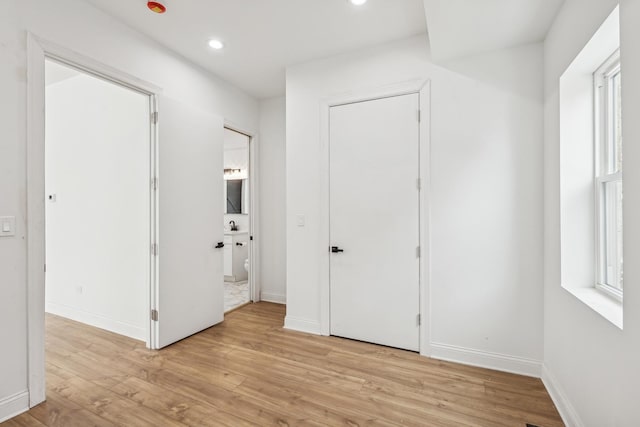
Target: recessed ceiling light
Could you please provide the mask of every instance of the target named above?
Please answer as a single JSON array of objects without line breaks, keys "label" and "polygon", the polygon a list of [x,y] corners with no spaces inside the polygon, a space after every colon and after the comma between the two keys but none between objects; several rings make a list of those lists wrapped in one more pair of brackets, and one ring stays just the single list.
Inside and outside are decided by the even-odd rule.
[{"label": "recessed ceiling light", "polygon": [[357,5],[357,6],[365,4],[367,0],[349,0],[353,5]]},{"label": "recessed ceiling light", "polygon": [[153,12],[160,14],[162,14],[166,12],[166,8],[162,3],[154,1],[148,1],[147,3],[147,7]]},{"label": "recessed ceiling light", "polygon": [[215,39],[213,39],[209,41],[209,45],[212,49],[219,50],[224,48],[224,44],[222,41]]}]

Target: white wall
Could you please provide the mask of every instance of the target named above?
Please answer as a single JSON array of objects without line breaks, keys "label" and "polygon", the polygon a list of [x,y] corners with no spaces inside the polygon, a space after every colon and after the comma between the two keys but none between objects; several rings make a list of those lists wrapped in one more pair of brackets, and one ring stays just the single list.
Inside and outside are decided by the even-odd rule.
[{"label": "white wall", "polygon": [[261,294],[261,299],[284,304],[286,292],[286,210],[285,191],[286,187],[285,176],[285,154],[286,150],[285,141],[286,132],[285,123],[285,97],[280,97],[260,101],[260,122],[259,157],[260,169],[259,173],[260,197],[260,239],[259,243],[261,262],[260,266]]},{"label": "white wall", "polygon": [[0,17],[0,130],[0,215],[16,215],[16,238],[0,238],[0,325],[12,325],[0,328],[0,341],[2,345],[2,364],[0,368],[0,418],[24,408],[27,387],[26,258],[26,49],[27,30],[40,36],[164,88],[164,94],[183,103],[215,113],[244,129],[258,129],[258,102],[245,93],[185,61],[180,57],[96,9],[83,0],[4,0]]},{"label": "white wall", "polygon": [[636,286],[640,281],[640,263],[636,261],[640,253],[640,146],[636,143],[640,137],[640,123],[637,119],[640,109],[640,99],[636,96],[640,91],[640,53],[637,48],[637,41],[640,37],[640,2],[633,0],[621,0],[620,5],[621,29],[621,58],[623,79],[624,185],[624,244],[625,266],[624,331],[619,329],[561,287],[560,256],[560,172],[559,77],[618,3],[614,0],[567,0],[545,40],[545,204],[544,216],[545,254],[544,380],[569,426],[640,426],[637,386],[640,381],[640,289]]},{"label": "white wall", "polygon": [[87,75],[81,75],[46,87],[46,194],[55,194],[55,200],[46,201],[46,264],[46,311],[144,341],[148,339],[149,258],[150,230],[149,168],[150,150],[149,97]]},{"label": "white wall", "polygon": [[247,142],[246,147],[242,148],[225,148],[224,153],[224,169],[241,169],[241,174],[246,177],[249,166],[249,151],[248,147],[249,145],[248,141],[249,139],[247,136]]},{"label": "white wall", "polygon": [[[432,350],[434,356],[538,375],[542,358],[542,199],[542,145],[543,141],[542,88],[542,46],[538,44],[491,53],[439,66],[431,63],[425,35],[326,59],[287,68],[287,163],[287,327],[319,332],[320,305],[319,272],[320,247],[319,224],[320,207],[319,108],[321,99],[356,90],[421,78],[431,79],[431,237],[431,330]],[[296,215],[306,215],[306,227],[296,226]]]}]

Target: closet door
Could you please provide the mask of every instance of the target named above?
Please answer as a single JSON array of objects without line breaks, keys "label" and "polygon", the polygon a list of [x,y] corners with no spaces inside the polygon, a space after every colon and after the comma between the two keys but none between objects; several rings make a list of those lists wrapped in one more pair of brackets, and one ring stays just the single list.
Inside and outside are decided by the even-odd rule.
[{"label": "closet door", "polygon": [[418,118],[419,94],[410,94],[332,107],[330,111],[330,239],[332,247],[330,266],[330,331],[333,335],[416,351],[419,350],[419,198],[419,123]]}]

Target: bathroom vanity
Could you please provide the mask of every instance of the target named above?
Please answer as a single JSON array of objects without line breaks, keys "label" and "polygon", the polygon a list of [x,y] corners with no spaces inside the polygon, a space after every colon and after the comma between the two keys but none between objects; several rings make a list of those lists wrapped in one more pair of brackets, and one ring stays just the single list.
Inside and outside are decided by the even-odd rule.
[{"label": "bathroom vanity", "polygon": [[249,236],[247,231],[225,231],[224,238],[224,280],[230,282],[235,282],[248,280],[248,273],[245,269],[244,265],[245,261],[248,257]]}]

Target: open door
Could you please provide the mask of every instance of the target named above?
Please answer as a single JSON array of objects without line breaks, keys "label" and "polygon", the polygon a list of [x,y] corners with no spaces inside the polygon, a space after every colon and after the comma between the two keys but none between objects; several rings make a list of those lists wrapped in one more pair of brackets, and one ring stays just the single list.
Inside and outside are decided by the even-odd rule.
[{"label": "open door", "polygon": [[152,303],[158,312],[152,316],[153,348],[162,348],[223,321],[224,315],[223,250],[218,243],[223,243],[223,208],[222,204],[223,174],[223,120],[219,117],[185,105],[162,96],[159,101],[158,154],[159,175],[158,208],[158,273],[157,288]]}]

